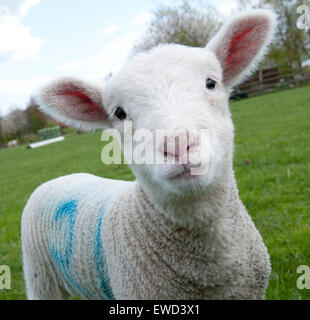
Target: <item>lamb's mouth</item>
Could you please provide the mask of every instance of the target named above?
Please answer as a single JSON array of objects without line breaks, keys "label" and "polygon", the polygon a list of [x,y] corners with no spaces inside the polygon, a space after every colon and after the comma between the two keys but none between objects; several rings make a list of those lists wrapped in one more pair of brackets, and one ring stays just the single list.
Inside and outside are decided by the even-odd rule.
[{"label": "lamb's mouth", "polygon": [[178,180],[176,179],[183,180],[192,180],[198,177],[197,175],[193,175],[191,172],[191,166],[186,165],[182,165],[181,169],[180,167],[180,172],[176,173],[175,175],[170,177],[171,180]]}]

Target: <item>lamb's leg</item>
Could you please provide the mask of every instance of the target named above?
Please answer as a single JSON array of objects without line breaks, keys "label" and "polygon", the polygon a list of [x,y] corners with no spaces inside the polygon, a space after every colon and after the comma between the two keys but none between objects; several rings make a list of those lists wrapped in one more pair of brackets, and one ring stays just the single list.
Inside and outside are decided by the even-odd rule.
[{"label": "lamb's leg", "polygon": [[26,285],[27,295],[28,300],[57,300],[68,299],[69,295],[61,286],[59,280],[56,275],[51,264],[50,265],[49,257],[45,256],[42,252],[38,253],[33,246],[29,246],[27,243],[23,243],[23,255],[24,273]]},{"label": "lamb's leg", "polygon": [[61,287],[59,279],[55,271],[47,249],[42,225],[39,213],[35,205],[35,201],[28,201],[23,213],[22,220],[21,236],[22,244],[23,261],[24,275],[26,284],[27,298],[31,300],[59,300],[68,298],[68,295]]}]

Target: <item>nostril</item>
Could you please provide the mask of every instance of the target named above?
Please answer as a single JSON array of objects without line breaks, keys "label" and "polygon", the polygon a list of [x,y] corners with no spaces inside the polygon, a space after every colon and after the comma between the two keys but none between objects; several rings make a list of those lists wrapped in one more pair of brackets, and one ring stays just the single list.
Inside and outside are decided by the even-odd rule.
[{"label": "nostril", "polygon": [[[176,137],[172,136],[173,137],[165,137],[164,142],[160,148],[161,153],[164,158],[174,158],[178,161],[180,159],[187,159],[187,158],[191,152],[195,151],[196,142],[192,140],[191,138],[189,142],[189,138],[185,136]],[[173,140],[174,137],[174,142]]]}]

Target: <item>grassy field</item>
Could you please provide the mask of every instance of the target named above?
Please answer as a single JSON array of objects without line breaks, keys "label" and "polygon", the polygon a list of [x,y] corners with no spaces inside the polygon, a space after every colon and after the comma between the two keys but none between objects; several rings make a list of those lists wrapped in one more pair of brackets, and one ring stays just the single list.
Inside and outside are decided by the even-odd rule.
[{"label": "grassy field", "polygon": [[[298,276],[296,270],[299,265],[310,265],[310,112],[310,86],[265,95],[232,103],[231,107],[236,130],[236,148],[234,165],[241,197],[254,220],[263,237],[271,255],[272,271],[267,295],[267,299],[310,299],[310,290],[297,290],[296,283]],[[20,232],[20,219],[23,208],[28,198],[35,188],[45,181],[74,172],[87,172],[101,176],[118,179],[130,180],[134,177],[127,166],[106,166],[101,163],[100,154],[104,143],[100,141],[100,131],[88,134],[74,135],[67,137],[65,141],[29,151],[23,146],[0,151],[0,265],[10,265],[12,276],[12,290],[0,290],[0,299],[25,299],[25,290],[22,271]]]}]

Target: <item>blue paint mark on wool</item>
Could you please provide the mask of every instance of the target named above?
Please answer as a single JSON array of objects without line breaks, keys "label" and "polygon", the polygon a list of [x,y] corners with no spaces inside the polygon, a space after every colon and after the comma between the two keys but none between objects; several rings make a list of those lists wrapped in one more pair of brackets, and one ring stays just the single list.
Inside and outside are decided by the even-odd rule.
[{"label": "blue paint mark on wool", "polygon": [[65,265],[63,257],[61,255],[57,249],[53,246],[52,246],[50,250],[53,258],[56,263],[58,268],[61,273],[72,287],[75,288],[82,294],[87,298],[91,299],[91,295],[88,291],[87,289],[86,289],[74,279],[70,272],[70,269]]},{"label": "blue paint mark on wool", "polygon": [[66,202],[59,206],[55,214],[55,221],[58,221],[64,219],[67,215],[69,220],[69,224],[68,229],[69,229],[67,245],[66,247],[64,263],[65,263],[66,267],[68,267],[72,256],[72,247],[73,243],[74,227],[76,218],[77,208],[77,202],[76,200],[73,200]]},{"label": "blue paint mark on wool", "polygon": [[72,259],[73,247],[73,241],[75,221],[76,221],[77,205],[78,204],[76,200],[70,200],[60,205],[56,210],[54,218],[55,222],[60,223],[66,218],[68,219],[68,233],[65,248],[64,254],[60,254],[63,248],[63,244],[61,244],[61,248],[58,250],[53,244],[50,250],[53,258],[58,268],[61,273],[72,287],[77,289],[80,292],[87,298],[91,298],[91,294],[77,282],[71,274],[71,269],[70,264]]},{"label": "blue paint mark on wool", "polygon": [[66,215],[71,216],[76,214],[77,212],[77,200],[72,200],[65,202],[58,207],[55,213],[55,221],[57,221],[65,217]]},{"label": "blue paint mark on wool", "polygon": [[111,288],[109,278],[107,274],[106,266],[106,261],[105,256],[103,251],[102,238],[101,240],[102,235],[101,233],[102,227],[102,223],[104,212],[103,210],[98,222],[96,235],[95,242],[95,254],[94,252],[95,261],[97,272],[99,276],[100,282],[99,284],[102,291],[105,297],[109,300],[111,300],[115,299]]}]

